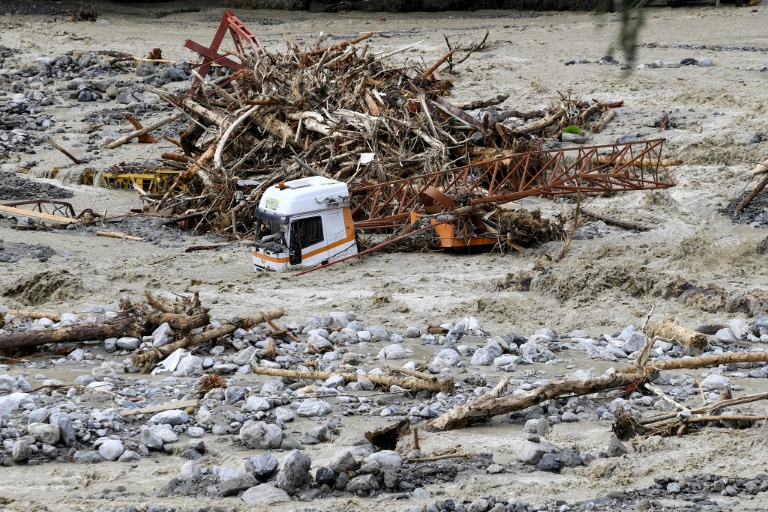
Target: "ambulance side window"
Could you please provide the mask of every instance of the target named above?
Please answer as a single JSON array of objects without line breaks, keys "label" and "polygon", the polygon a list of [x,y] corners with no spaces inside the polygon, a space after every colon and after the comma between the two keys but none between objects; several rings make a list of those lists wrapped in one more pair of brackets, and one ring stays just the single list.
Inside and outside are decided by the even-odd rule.
[{"label": "ambulance side window", "polygon": [[323,235],[322,220],[320,216],[299,219],[292,224],[292,236],[298,236],[299,242],[302,249],[316,244],[323,241]]}]

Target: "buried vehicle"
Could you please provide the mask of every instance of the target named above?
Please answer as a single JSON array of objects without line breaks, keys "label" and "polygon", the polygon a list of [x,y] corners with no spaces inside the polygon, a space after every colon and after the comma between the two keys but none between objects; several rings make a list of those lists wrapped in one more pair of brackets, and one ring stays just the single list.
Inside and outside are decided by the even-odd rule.
[{"label": "buried vehicle", "polygon": [[290,267],[310,267],[324,264],[358,253],[355,229],[350,210],[350,195],[346,184],[323,177],[315,176],[281,183],[266,190],[255,212],[256,218],[263,223],[265,235],[255,240],[252,252],[255,270],[279,270]]},{"label": "buried vehicle", "polygon": [[345,183],[318,176],[290,181],[273,186],[265,191],[254,214],[264,227],[254,244],[253,257],[256,270],[277,270],[289,267],[316,267],[359,254],[355,236],[356,230],[390,233],[393,237],[366,251],[371,252],[402,238],[433,229],[436,236],[434,246],[445,249],[466,249],[477,246],[506,247],[519,251],[528,244],[557,238],[562,229],[534,212],[527,213],[510,203],[527,197],[584,194],[609,194],[617,192],[660,189],[674,186],[674,182],[663,167],[681,164],[661,158],[664,138],[626,143],[507,153],[467,165],[380,183],[364,181],[350,191]]}]

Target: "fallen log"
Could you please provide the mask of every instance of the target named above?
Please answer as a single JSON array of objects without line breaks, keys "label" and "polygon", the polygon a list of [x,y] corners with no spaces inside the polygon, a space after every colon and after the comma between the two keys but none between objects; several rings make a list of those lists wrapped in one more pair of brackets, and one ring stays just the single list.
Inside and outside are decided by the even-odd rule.
[{"label": "fallen log", "polygon": [[745,209],[749,204],[768,184],[768,175],[766,175],[758,184],[742,201],[737,208],[737,211],[741,211]]},{"label": "fallen log", "polygon": [[174,114],[140,130],[135,131],[104,146],[104,149],[113,149],[124,144],[132,139],[148,133],[171,122],[181,118],[184,114],[182,111]]},{"label": "fallen log", "polygon": [[672,318],[664,318],[651,323],[648,327],[646,334],[652,338],[659,338],[668,341],[676,342],[686,348],[696,350],[704,350],[708,345],[708,340],[706,336],[694,330],[684,327],[679,324]]},{"label": "fallen log", "polygon": [[[724,364],[750,363],[761,362],[768,362],[768,352],[755,352],[735,353],[730,352],[718,354],[710,354],[692,357],[685,357],[678,359],[673,359],[662,361],[650,362],[645,367],[645,371],[659,371],[679,369],[693,369]],[[625,373],[637,371],[637,367],[628,367],[617,370],[619,372]]]},{"label": "fallen log", "polygon": [[119,416],[125,417],[142,414],[152,414],[169,410],[184,409],[191,407],[197,407],[199,404],[199,400],[195,399],[187,400],[156,405],[121,411]]},{"label": "fallen log", "polygon": [[640,231],[647,231],[651,228],[635,223],[621,220],[614,217],[606,216],[589,211],[582,208],[580,214],[605,222],[607,224],[616,226],[624,229]]},{"label": "fallen log", "polygon": [[614,110],[609,110],[600,120],[597,124],[594,125],[591,131],[594,133],[598,133],[602,131],[609,122],[615,117],[616,113]]},{"label": "fallen log", "polygon": [[[159,139],[157,139],[148,133],[138,136],[138,142],[148,144],[146,143],[152,144],[157,143]],[[129,123],[133,125],[136,130],[142,130],[144,127],[130,114],[124,114],[124,116]]]},{"label": "fallen log", "polygon": [[428,422],[424,428],[428,431],[442,431],[465,427],[474,423],[487,421],[494,416],[505,414],[525,409],[543,402],[566,394],[571,395],[583,395],[627,386],[643,380],[645,376],[641,374],[623,373],[616,373],[587,380],[579,379],[567,379],[551,382],[533,390],[518,394],[499,398],[500,393],[504,390],[508,382],[508,378],[504,378],[496,387],[484,396],[466,403]]},{"label": "fallen log", "polygon": [[123,239],[135,241],[143,241],[143,238],[118,232],[106,231],[96,231],[95,234],[99,236],[103,236],[108,237]]},{"label": "fallen log", "polygon": [[432,381],[419,378],[406,378],[386,375],[347,373],[315,371],[307,371],[284,369],[278,369],[259,367],[253,367],[254,374],[278,377],[285,377],[295,379],[322,380],[326,380],[331,377],[339,375],[343,377],[347,382],[355,382],[361,377],[365,377],[375,384],[381,386],[389,387],[394,386],[398,386],[405,389],[411,389],[433,391],[449,391],[453,389],[454,384],[452,380],[448,379],[443,379]]},{"label": "fallen log", "polygon": [[102,340],[115,337],[134,337],[141,338],[143,331],[142,325],[135,318],[127,316],[120,316],[112,320],[98,323],[86,323],[64,326],[50,329],[18,332],[12,332],[0,335],[0,351],[6,351],[39,346],[51,343],[64,343],[83,342],[95,340]]},{"label": "fallen log", "polygon": [[232,333],[238,328],[249,329],[259,324],[282,317],[284,313],[283,308],[275,308],[260,312],[254,316],[246,318],[236,323],[229,323],[202,333],[183,338],[173,343],[143,351],[138,350],[131,355],[131,361],[134,366],[141,368],[143,372],[147,373],[153,363],[163,359],[180,348],[189,348],[212,341]]},{"label": "fallen log", "polygon": [[150,326],[159,326],[166,323],[172,328],[179,331],[187,331],[208,325],[210,318],[206,308],[205,312],[197,315],[178,314],[162,312],[154,312],[146,311],[144,314],[146,321]]},{"label": "fallen log", "polygon": [[0,315],[6,315],[6,314],[34,319],[38,319],[47,318],[55,322],[59,322],[61,319],[61,315],[57,313],[38,311],[34,311],[14,309],[8,309],[3,312]]},{"label": "fallen log", "polygon": [[77,164],[81,164],[82,162],[61,146],[53,141],[50,137],[47,142],[53,147],[59,151],[72,161],[73,163]]}]

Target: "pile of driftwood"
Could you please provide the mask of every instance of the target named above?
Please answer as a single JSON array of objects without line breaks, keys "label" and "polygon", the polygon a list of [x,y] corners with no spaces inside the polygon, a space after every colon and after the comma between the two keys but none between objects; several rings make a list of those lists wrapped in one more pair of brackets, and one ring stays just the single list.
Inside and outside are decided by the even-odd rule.
[{"label": "pile of driftwood", "polygon": [[[7,362],[28,357],[37,348],[53,344],[53,351],[36,355],[65,354],[75,349],[79,344],[111,338],[132,337],[140,339],[151,334],[161,325],[166,324],[172,329],[168,334],[172,342],[161,346],[137,350],[131,357],[132,363],[146,373],[155,364],[180,348],[191,349],[218,341],[239,328],[249,329],[266,322],[274,331],[270,334],[275,337],[290,336],[287,331],[273,322],[284,314],[282,307],[261,311],[252,316],[216,326],[210,324],[209,309],[201,306],[198,295],[178,297],[173,301],[154,296],[147,291],[145,304],[134,304],[126,300],[122,301],[117,316],[100,322],[85,322],[38,330],[22,330],[5,325],[10,332],[0,335],[0,354],[14,356],[1,358]],[[31,318],[46,318],[58,322],[62,317],[54,313],[16,310],[9,310],[4,313],[13,315],[20,319]]]},{"label": "pile of driftwood", "polygon": [[[365,184],[382,183],[483,161],[493,157],[499,150],[528,151],[540,148],[542,142],[559,137],[564,128],[599,131],[612,117],[619,103],[587,102],[561,94],[547,109],[531,112],[489,108],[506,100],[507,95],[457,106],[446,100],[453,83],[437,70],[452,59],[453,49],[425,69],[417,64],[396,64],[390,57],[419,43],[388,52],[376,53],[369,44],[372,32],[328,47],[320,40],[312,48],[303,48],[286,39],[286,50],[232,55],[244,65],[223,88],[210,77],[197,76],[196,86],[187,93],[173,97],[162,91],[156,91],[192,119],[188,128],[179,134],[178,152],[163,154],[169,164],[186,166],[176,181],[176,187],[160,195],[146,197],[145,209],[190,220],[198,232],[211,232],[242,239],[254,230],[253,209],[265,189],[272,184],[309,175],[321,175],[348,183],[351,189]],[[109,145],[113,147],[131,138],[133,134]]]}]

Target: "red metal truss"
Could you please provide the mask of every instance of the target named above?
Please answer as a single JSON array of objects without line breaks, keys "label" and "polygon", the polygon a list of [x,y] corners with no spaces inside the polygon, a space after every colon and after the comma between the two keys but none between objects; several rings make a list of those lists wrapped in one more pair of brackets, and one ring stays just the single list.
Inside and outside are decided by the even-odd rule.
[{"label": "red metal truss", "polygon": [[[225,10],[219,26],[209,47],[203,45],[190,40],[185,41],[185,46],[203,56],[203,61],[198,67],[200,76],[205,77],[213,63],[226,67],[235,71],[242,69],[244,65],[230,58],[225,54],[220,54],[219,49],[228,30],[233,40],[236,51],[241,54],[245,53],[244,41],[248,44],[255,55],[266,54],[266,51],[258,39],[248,28],[232,11]],[[229,77],[219,85],[225,85],[233,79]],[[198,83],[200,79],[195,79],[194,84]]]},{"label": "red metal truss", "polygon": [[365,229],[377,229],[395,227],[409,222],[411,212],[434,213],[455,209],[460,204],[466,206],[488,203],[502,203],[530,196],[646,190],[672,187],[674,183],[661,165],[662,139],[622,144],[594,146],[519,153],[465,166],[380,184],[370,184],[351,191],[352,213],[358,227]]}]

